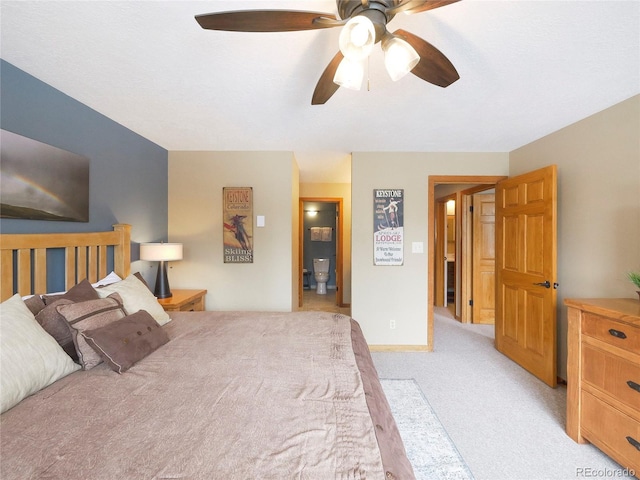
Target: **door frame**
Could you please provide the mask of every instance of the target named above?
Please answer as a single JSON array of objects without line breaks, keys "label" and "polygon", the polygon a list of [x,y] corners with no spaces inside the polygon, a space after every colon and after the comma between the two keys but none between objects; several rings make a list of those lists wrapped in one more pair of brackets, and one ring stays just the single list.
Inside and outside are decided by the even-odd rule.
[{"label": "door frame", "polygon": [[438,260],[434,262],[434,296],[433,301],[435,306],[444,306],[445,288],[445,281],[446,277],[443,259],[446,254],[446,242],[443,237],[444,227],[444,223],[446,220],[446,202],[438,200],[436,204],[436,208],[434,220],[435,224],[434,228],[435,256]]},{"label": "door frame", "polygon": [[304,226],[304,202],[331,203],[336,204],[337,217],[336,222],[336,303],[338,307],[345,307],[343,295],[343,197],[299,197],[299,230],[298,253],[299,259],[298,264],[299,268],[298,279],[298,307],[303,307],[303,282]]},{"label": "door frame", "polygon": [[459,192],[462,209],[460,227],[462,234],[460,250],[461,254],[461,267],[460,271],[461,283],[461,289],[460,296],[461,300],[460,321],[463,323],[472,323],[472,307],[467,300],[472,299],[472,288],[473,270],[472,260],[473,238],[473,217],[469,209],[473,204],[473,195],[490,189],[495,188],[495,184],[478,184],[463,190]]},{"label": "door frame", "polygon": [[[429,175],[428,180],[428,286],[427,297],[428,295],[427,324],[427,350],[432,352],[434,343],[434,321],[433,317],[434,313],[434,304],[435,294],[434,290],[435,260],[435,214],[436,210],[435,203],[435,186],[441,184],[456,184],[485,185],[484,190],[487,185],[494,185],[508,176],[492,176],[444,175]],[[456,203],[456,227],[462,227],[462,202],[458,200]]]},{"label": "door frame", "polygon": [[[435,245],[435,258],[440,260],[435,262],[434,267],[434,306],[446,306],[447,277],[445,256],[447,255],[447,223],[448,219],[447,210],[447,203],[450,199],[457,203],[457,196],[455,193],[438,198],[435,205],[436,210],[435,213],[434,237]],[[458,224],[457,211],[457,207],[454,216],[456,220],[456,249],[458,248],[457,241],[458,237],[457,222]]]}]

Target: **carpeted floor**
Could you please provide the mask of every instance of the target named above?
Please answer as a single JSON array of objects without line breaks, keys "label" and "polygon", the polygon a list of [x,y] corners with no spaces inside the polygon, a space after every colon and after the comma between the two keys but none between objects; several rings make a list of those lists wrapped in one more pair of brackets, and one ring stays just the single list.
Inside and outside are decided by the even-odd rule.
[{"label": "carpeted floor", "polygon": [[550,388],[495,350],[492,340],[484,329],[477,329],[472,325],[465,325],[441,315],[435,315],[434,352],[374,352],[372,356],[380,377],[414,379],[424,393],[430,405],[471,471],[476,480],[562,480],[588,478],[633,478],[616,463],[592,445],[574,443],[565,432],[566,402],[566,387]]},{"label": "carpeted floor", "polygon": [[381,383],[402,438],[417,480],[472,480],[473,476],[416,382],[412,379],[381,379]]}]

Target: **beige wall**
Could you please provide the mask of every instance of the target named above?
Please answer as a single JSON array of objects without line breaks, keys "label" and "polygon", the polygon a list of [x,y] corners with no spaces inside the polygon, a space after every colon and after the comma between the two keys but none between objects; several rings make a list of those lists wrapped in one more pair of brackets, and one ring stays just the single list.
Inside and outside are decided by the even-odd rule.
[{"label": "beige wall", "polygon": [[343,234],[341,247],[343,254],[343,303],[351,304],[351,285],[352,281],[351,266],[351,227],[352,219],[351,212],[352,208],[351,203],[351,184],[347,183],[300,183],[300,198],[343,198],[343,210],[342,214],[343,224]]},{"label": "beige wall", "polygon": [[[428,211],[428,176],[433,175],[506,175],[508,171],[508,153],[381,153],[353,153],[352,161],[352,315],[361,325],[368,342],[373,345],[427,345],[427,307],[429,299],[427,289],[428,253],[427,223]],[[378,188],[404,188],[404,264],[400,266],[373,266],[373,190]],[[412,253],[412,242],[423,242],[424,253]],[[391,331],[389,322],[396,319],[396,328]]]},{"label": "beige wall", "polygon": [[299,244],[300,217],[299,213],[299,198],[300,194],[299,179],[300,174],[298,165],[294,158],[291,159],[291,168],[292,172],[291,179],[292,184],[291,189],[291,253],[291,303],[290,310],[293,311],[299,310],[299,300],[300,286],[299,277],[300,273]]},{"label": "beige wall", "polygon": [[[345,286],[351,285],[349,297],[354,318],[360,322],[370,345],[427,345],[427,252],[428,176],[433,175],[515,175],[554,163],[558,165],[559,189],[558,269],[559,273],[559,374],[564,375],[566,359],[566,320],[562,299],[568,297],[635,296],[634,287],[625,278],[625,271],[640,268],[640,174],[640,97],[635,97],[510,153],[354,153],[352,157],[352,184],[299,184],[297,164],[291,152],[169,152],[169,239],[185,243],[185,260],[175,263],[169,274],[172,288],[208,288],[207,308],[214,310],[293,310],[297,306],[298,260],[298,197],[342,197],[345,201],[345,243],[351,244],[350,259],[345,258]],[[225,265],[222,261],[221,199],[223,186],[254,186],[254,215],[266,215],[266,228],[254,228],[255,263],[250,265]],[[405,224],[404,266],[397,267],[373,266],[373,192],[374,188],[403,188],[405,192],[404,218]],[[423,242],[425,253],[411,254],[411,242]],[[396,330],[389,329],[389,320],[396,320]]]},{"label": "beige wall", "polygon": [[[195,152],[175,151],[169,153],[169,241],[184,242],[184,260],[174,263],[168,275],[172,288],[207,288],[206,304],[207,310],[245,310],[290,311],[297,300],[297,287],[294,283],[293,272],[297,270],[297,219],[298,215],[297,168],[291,152]],[[254,210],[254,264],[224,264],[222,241],[222,189],[226,186],[253,186]],[[255,220],[256,215],[265,215],[265,228],[256,228]]]},{"label": "beige wall", "polygon": [[625,277],[626,272],[640,269],[640,155],[640,95],[630,99],[522,147],[510,153],[509,174],[515,175],[551,164],[558,165],[558,306],[559,375],[566,379],[566,309],[563,303],[563,298],[588,297],[636,297],[635,288]]}]

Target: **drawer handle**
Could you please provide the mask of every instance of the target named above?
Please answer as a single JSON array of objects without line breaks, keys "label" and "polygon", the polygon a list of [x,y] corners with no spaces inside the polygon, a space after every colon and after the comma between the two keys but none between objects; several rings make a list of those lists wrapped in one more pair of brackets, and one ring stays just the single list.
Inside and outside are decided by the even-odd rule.
[{"label": "drawer handle", "polygon": [[634,390],[640,393],[640,384],[637,383],[633,381],[630,380],[626,382],[629,387]]},{"label": "drawer handle", "polygon": [[613,329],[609,329],[609,331],[610,335],[614,336],[614,337],[622,339],[626,339],[627,337],[625,333],[621,331]]},{"label": "drawer handle", "polygon": [[628,442],[638,450],[640,451],[640,442],[639,442],[632,437],[631,436],[627,436],[626,438]]}]

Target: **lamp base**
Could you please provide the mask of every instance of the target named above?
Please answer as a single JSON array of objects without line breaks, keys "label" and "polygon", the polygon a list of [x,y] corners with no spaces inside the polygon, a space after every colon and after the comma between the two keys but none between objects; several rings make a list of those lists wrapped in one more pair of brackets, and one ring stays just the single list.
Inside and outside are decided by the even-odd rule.
[{"label": "lamp base", "polygon": [[168,280],[166,262],[164,261],[160,261],[157,274],[155,287],[154,292],[154,296],[161,299],[166,298],[172,297],[172,292],[171,292]]}]

